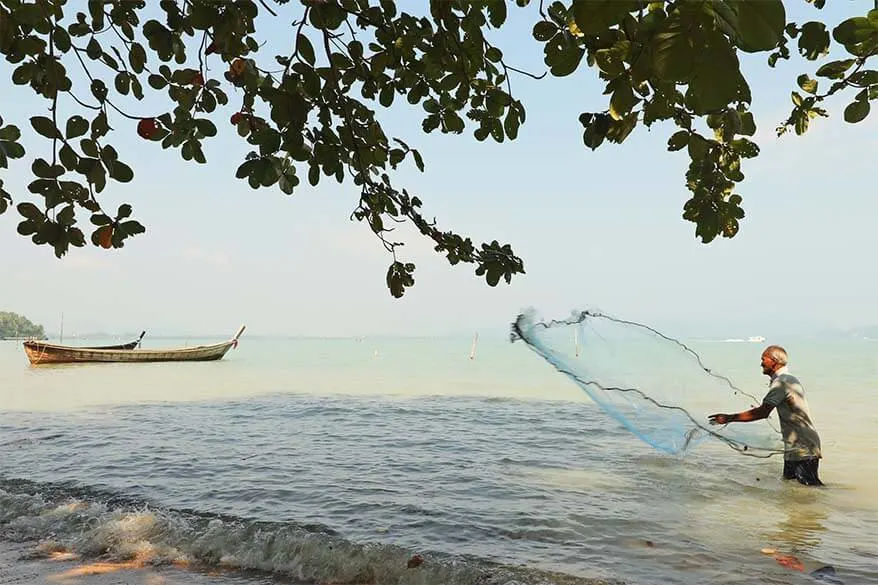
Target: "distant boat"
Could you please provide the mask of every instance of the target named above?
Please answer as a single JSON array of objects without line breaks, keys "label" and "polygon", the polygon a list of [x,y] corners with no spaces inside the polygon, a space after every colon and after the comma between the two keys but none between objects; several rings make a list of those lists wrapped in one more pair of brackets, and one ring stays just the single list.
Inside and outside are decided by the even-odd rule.
[{"label": "distant boat", "polygon": [[81,347],[78,349],[88,349],[111,350],[133,350],[138,346],[145,335],[145,331],[143,331],[137,340],[128,343],[115,345],[95,346],[87,346]]},{"label": "distant boat", "polygon": [[27,341],[23,344],[25,352],[31,364],[90,363],[100,362],[111,363],[203,361],[212,361],[222,359],[229,349],[237,346],[239,337],[246,328],[242,325],[233,338],[219,343],[189,347],[165,349],[138,349],[137,347],[144,334],[137,341],[115,346],[89,347],[68,346],[35,341]]},{"label": "distant boat", "polygon": [[750,336],[752,337],[748,337],[747,341],[750,342],[759,343],[763,342],[767,339],[766,338],[762,336]]}]

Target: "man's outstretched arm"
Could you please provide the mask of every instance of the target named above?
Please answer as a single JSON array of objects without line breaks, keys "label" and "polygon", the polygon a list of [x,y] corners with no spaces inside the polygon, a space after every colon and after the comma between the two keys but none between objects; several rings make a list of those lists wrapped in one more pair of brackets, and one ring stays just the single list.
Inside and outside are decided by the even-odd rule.
[{"label": "man's outstretched arm", "polygon": [[708,417],[711,424],[726,424],[732,422],[748,422],[760,420],[767,418],[775,407],[771,404],[764,402],[759,406],[749,410],[737,413],[729,414],[713,414]]}]

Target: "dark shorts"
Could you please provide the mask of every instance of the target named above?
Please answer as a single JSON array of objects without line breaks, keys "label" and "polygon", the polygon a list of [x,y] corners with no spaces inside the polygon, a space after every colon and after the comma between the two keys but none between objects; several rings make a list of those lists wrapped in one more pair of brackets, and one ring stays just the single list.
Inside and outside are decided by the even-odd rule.
[{"label": "dark shorts", "polygon": [[824,485],[819,479],[818,474],[819,458],[815,457],[811,457],[800,460],[792,461],[784,461],[783,476],[784,479],[796,479],[800,484],[812,486],[819,486]]}]

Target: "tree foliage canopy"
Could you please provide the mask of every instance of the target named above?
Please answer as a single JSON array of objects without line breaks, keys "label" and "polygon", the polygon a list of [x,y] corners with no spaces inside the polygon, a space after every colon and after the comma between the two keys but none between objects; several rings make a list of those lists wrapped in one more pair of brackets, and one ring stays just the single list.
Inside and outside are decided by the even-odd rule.
[{"label": "tree foliage canopy", "polygon": [[41,339],[45,338],[44,328],[40,325],[36,325],[23,316],[12,312],[6,312],[0,311],[0,339],[4,338],[23,337],[33,337]]},{"label": "tree foliage canopy", "polygon": [[[113,134],[129,120],[142,138],[165,149],[176,148],[184,160],[206,163],[202,142],[216,136],[220,107],[228,106],[235,132],[253,148],[234,174],[255,189],[274,186],[291,195],[305,176],[311,186],[323,180],[351,181],[360,193],[352,217],[367,224],[394,257],[385,277],[391,293],[398,298],[414,283],[414,265],[398,258],[399,242],[390,239],[394,222],[409,221],[453,264],[468,263],[492,286],[525,270],[510,246],[495,241],[477,246],[470,239],[442,229],[423,215],[421,199],[394,184],[391,172],[408,159],[423,171],[422,156],[403,139],[388,136],[375,116],[376,109],[408,104],[422,110],[424,132],[470,133],[478,140],[515,140],[526,117],[524,105],[511,93],[510,75],[532,75],[516,69],[489,39],[490,31],[505,26],[508,10],[527,9],[534,15],[533,38],[542,43],[546,68],[552,76],[563,77],[587,68],[597,73],[608,97],[605,109],[580,114],[584,145],[592,150],[606,143],[622,143],[636,128],[670,121],[668,151],[686,151],[691,161],[684,182],[691,195],[682,212],[703,242],[736,235],[744,213],[736,186],[744,179],[742,160],[758,156],[751,91],[738,63],[742,53],[764,53],[769,67],[795,52],[807,61],[826,61],[834,40],[850,57],[821,63],[814,73],[799,76],[790,115],[777,131],[803,134],[814,118],[828,115],[821,105],[829,95],[848,90],[852,96],[842,115],[848,123],[863,121],[878,93],[878,71],[865,68],[878,49],[878,10],[838,23],[788,22],[783,0],[579,0],[564,2],[437,0],[401,4],[388,0],[160,0],[160,19],[142,17],[153,8],[139,0],[0,0],[0,52],[13,67],[12,84],[29,87],[48,104],[48,114],[15,121],[0,121],[0,170],[27,155],[33,177],[26,194],[8,194],[0,177],[0,214],[16,201],[20,234],[53,247],[57,257],[90,241],[105,248],[121,248],[127,238],[145,232],[128,203],[113,211],[102,206],[101,195],[113,184],[133,181],[134,171],[112,144]],[[289,53],[265,56],[256,34],[257,19],[291,19]],[[47,140],[49,156],[28,155],[20,140],[23,131]],[[134,114],[130,108],[150,93],[164,101],[168,110]],[[820,10],[826,0],[807,0]]]}]

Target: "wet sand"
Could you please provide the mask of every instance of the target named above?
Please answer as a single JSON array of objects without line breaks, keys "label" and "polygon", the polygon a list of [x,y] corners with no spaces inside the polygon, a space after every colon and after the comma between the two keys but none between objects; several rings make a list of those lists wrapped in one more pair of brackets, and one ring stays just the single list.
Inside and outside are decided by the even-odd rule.
[{"label": "wet sand", "polygon": [[76,554],[60,551],[50,552],[41,549],[38,543],[12,543],[0,541],[0,585],[209,585],[239,583],[280,583],[281,581],[258,576],[243,577],[218,573],[210,574],[168,566],[150,566],[138,561],[116,562],[80,559]]}]

